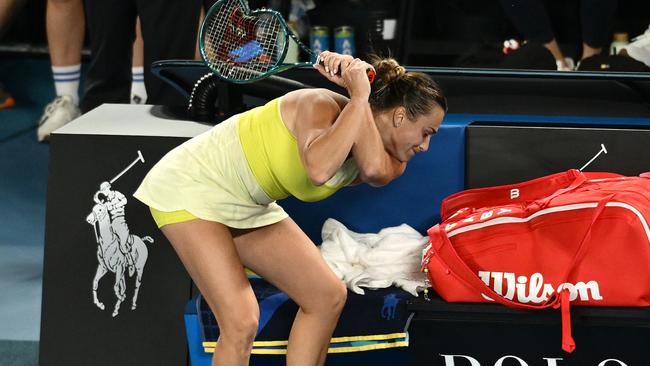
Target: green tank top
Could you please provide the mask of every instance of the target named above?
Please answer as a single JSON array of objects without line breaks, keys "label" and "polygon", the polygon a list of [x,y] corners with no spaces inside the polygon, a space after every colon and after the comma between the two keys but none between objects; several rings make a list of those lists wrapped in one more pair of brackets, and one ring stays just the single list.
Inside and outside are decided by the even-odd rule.
[{"label": "green tank top", "polygon": [[296,139],[287,128],[282,119],[280,111],[280,98],[276,98],[265,105],[250,110],[239,115],[237,124],[239,136],[245,157],[257,181],[270,198],[277,200],[285,198],[291,195],[303,201],[311,202],[321,200],[335,193],[338,189],[351,183],[357,177],[358,169],[353,159],[348,159],[334,176],[327,182],[320,186],[314,185],[308,177],[299,155]]}]

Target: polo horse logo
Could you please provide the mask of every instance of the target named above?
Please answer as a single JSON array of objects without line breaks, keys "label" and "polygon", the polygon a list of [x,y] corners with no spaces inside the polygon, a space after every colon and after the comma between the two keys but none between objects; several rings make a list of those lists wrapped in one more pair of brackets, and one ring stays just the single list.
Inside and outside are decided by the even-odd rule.
[{"label": "polo horse logo", "polygon": [[97,298],[97,291],[100,279],[109,271],[115,274],[113,289],[117,299],[112,316],[114,317],[118,315],[121,303],[126,299],[126,274],[127,268],[130,276],[136,275],[134,292],[131,309],[135,310],[137,306],[137,300],[144,270],[148,256],[148,250],[145,242],[153,243],[155,241],[149,236],[141,237],[129,233],[124,216],[124,207],[126,203],[126,199],[123,194],[111,188],[111,184],[135,164],[139,161],[145,162],[139,150],[138,158],[117,176],[109,182],[103,182],[100,186],[100,190],[95,193],[94,199],[95,203],[90,214],[86,218],[86,222],[93,226],[96,241],[98,245],[97,250],[97,256],[98,264],[93,282],[92,292],[94,304],[103,311],[106,306]]},{"label": "polo horse logo", "polygon": [[384,296],[384,303],[381,312],[381,317],[386,320],[391,320],[395,319],[396,311],[397,306],[400,301],[400,299],[396,297],[397,296],[393,293]]}]

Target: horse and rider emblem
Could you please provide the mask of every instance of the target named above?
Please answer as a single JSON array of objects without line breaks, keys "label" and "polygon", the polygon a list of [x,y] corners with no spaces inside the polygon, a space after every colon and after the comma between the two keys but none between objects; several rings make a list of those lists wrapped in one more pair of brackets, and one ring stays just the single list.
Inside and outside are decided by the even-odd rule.
[{"label": "horse and rider emblem", "polygon": [[127,200],[124,195],[113,187],[113,183],[118,179],[138,162],[144,163],[144,157],[138,150],[138,157],[125,169],[112,179],[101,183],[98,191],[92,196],[95,203],[90,214],[86,218],[86,222],[93,226],[97,247],[97,256],[98,264],[92,286],[93,302],[99,309],[104,310],[106,306],[98,299],[97,292],[100,279],[109,271],[115,274],[113,289],[117,299],[112,315],[114,317],[118,315],[121,303],[126,300],[126,278],[135,276],[135,286],[132,300],[131,309],[136,310],[138,294],[142,281],[142,277],[148,256],[148,249],[145,243],[153,243],[153,239],[149,236],[141,237],[130,233],[125,217],[125,211]]},{"label": "horse and rider emblem", "polygon": [[384,296],[384,302],[383,306],[381,310],[381,317],[386,320],[394,320],[396,317],[397,306],[401,300],[393,293]]}]

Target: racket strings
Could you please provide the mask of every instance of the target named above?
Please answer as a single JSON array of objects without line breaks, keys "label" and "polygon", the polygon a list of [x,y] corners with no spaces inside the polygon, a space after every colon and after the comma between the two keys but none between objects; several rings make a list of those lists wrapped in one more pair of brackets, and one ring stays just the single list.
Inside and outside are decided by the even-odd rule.
[{"label": "racket strings", "polygon": [[269,13],[260,13],[253,15],[247,15],[239,0],[226,0],[211,16],[207,21],[204,33],[204,57],[209,66],[220,75],[232,80],[248,80],[259,77],[270,71],[280,62],[286,45],[283,27],[277,17]]}]

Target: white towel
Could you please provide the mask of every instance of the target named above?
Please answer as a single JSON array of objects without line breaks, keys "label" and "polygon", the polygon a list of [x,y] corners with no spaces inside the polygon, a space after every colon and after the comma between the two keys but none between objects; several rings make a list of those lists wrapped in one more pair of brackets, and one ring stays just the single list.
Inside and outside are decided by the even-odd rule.
[{"label": "white towel", "polygon": [[394,285],[401,288],[417,297],[417,291],[425,288],[426,274],[421,272],[421,264],[422,250],[429,240],[407,224],[382,229],[379,233],[356,233],[346,228],[342,223],[330,218],[323,224],[322,235],[323,242],[320,248],[323,257],[338,277],[344,281],[349,289],[358,294],[364,294],[362,287],[373,289],[384,288]]}]

